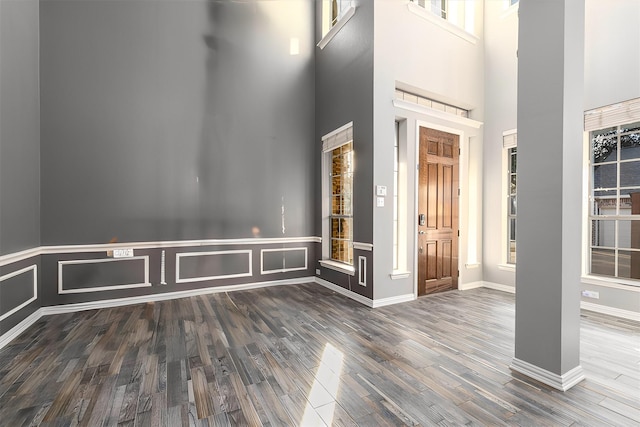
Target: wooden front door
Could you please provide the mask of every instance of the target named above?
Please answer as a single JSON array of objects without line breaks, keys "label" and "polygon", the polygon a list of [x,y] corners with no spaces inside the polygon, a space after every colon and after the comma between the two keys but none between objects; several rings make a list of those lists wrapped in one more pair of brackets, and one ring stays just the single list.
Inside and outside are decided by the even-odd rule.
[{"label": "wooden front door", "polygon": [[418,296],[458,288],[458,237],[459,139],[458,135],[421,127],[419,135],[419,170],[418,223]]}]

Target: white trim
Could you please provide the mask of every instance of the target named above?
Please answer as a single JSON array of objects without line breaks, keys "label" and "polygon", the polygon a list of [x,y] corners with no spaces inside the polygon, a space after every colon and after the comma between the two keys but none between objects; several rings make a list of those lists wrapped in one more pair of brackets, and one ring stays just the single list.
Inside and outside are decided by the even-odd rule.
[{"label": "white trim", "polygon": [[[281,248],[265,249],[261,249],[260,254],[260,274],[263,275],[277,273],[283,273],[287,272],[307,270],[308,268],[308,247],[295,247],[293,248]],[[279,269],[271,270],[264,270],[264,252],[279,252],[296,251],[300,251],[300,250],[304,251],[304,257],[305,263],[303,267],[286,268],[286,263],[283,264],[283,268]]]},{"label": "white trim", "polygon": [[358,284],[366,287],[367,285],[366,280],[367,282],[367,277],[366,273],[367,267],[367,258],[363,256],[359,256],[358,259]]},{"label": "white trim", "polygon": [[394,99],[393,102],[394,107],[401,109],[410,111],[427,116],[447,121],[464,126],[479,129],[483,124],[483,122],[478,121],[468,118],[451,114],[438,110],[403,100]]},{"label": "white trim", "polygon": [[618,289],[633,292],[640,292],[640,282],[636,281],[627,281],[623,279],[619,278],[610,278],[598,276],[586,275],[581,277],[581,283],[585,284]]},{"label": "white trim", "polygon": [[385,306],[413,301],[417,298],[412,292],[411,294],[407,294],[391,297],[380,299],[374,299],[372,305],[373,308],[377,308]]},{"label": "white trim", "polygon": [[599,304],[590,303],[590,302],[581,301],[580,305],[581,309],[626,319],[635,321],[640,322],[640,312],[620,309]]},{"label": "white trim", "polygon": [[516,265],[514,264],[509,264],[505,263],[503,264],[498,264],[497,266],[498,270],[504,271],[513,272],[515,273],[516,269]]},{"label": "white trim", "polygon": [[510,366],[509,366],[511,370],[518,372],[561,391],[566,391],[577,384],[585,378],[585,377],[582,367],[579,365],[566,373],[562,375],[559,375],[544,369],[525,361],[514,358]]},{"label": "white trim", "polygon": [[391,280],[397,280],[409,278],[412,272],[395,270],[393,272],[389,274]]},{"label": "white trim", "polygon": [[40,308],[26,318],[8,331],[2,335],[0,335],[0,349],[4,348],[8,344],[24,332],[31,326],[37,322],[42,316],[42,309]]},{"label": "white trim", "polygon": [[[176,253],[175,263],[176,267],[176,284],[206,281],[233,278],[250,277],[253,275],[252,266],[252,250],[230,250],[228,251],[216,251],[198,252]],[[229,254],[248,254],[248,272],[230,274],[215,276],[204,276],[189,278],[180,278],[180,259],[184,257],[212,256],[221,255],[227,255]]]},{"label": "white trim", "polygon": [[[66,260],[58,261],[58,294],[66,294],[87,293],[111,290],[131,289],[151,286],[149,279],[149,255],[124,258],[106,258],[96,259],[74,260]],[[63,265],[91,264],[109,262],[117,262],[138,261],[143,259],[144,263],[144,282],[140,283],[108,285],[93,287],[65,289],[64,287],[63,274]]]},{"label": "white trim", "polygon": [[476,282],[471,282],[458,285],[458,290],[463,291],[484,287],[484,282],[482,281],[474,281]]},{"label": "white trim", "polygon": [[353,242],[353,248],[355,249],[367,251],[373,251],[373,244],[367,243],[357,242]]},{"label": "white trim", "polygon": [[513,5],[509,5],[507,0],[505,0],[506,4],[506,7],[501,14],[500,17],[501,20],[505,19],[510,16],[515,15],[517,15],[517,13],[519,9],[519,2]]},{"label": "white trim", "polygon": [[409,1],[408,6],[409,11],[414,14],[438,26],[452,34],[474,45],[478,43],[479,39],[478,37],[468,32],[462,28],[442,18],[420,6],[417,5]]},{"label": "white trim", "polygon": [[39,247],[29,249],[25,250],[0,256],[0,266],[2,266],[10,264],[24,260],[37,256],[41,254],[41,248]]},{"label": "white trim", "polygon": [[17,270],[0,277],[0,286],[1,282],[30,271],[34,272],[33,273],[33,296],[24,302],[5,313],[0,316],[0,321],[4,320],[15,313],[24,308],[34,301],[38,300],[38,292],[37,265],[33,265]]},{"label": "white trim", "polygon": [[299,237],[297,238],[254,238],[220,239],[195,240],[175,241],[139,242],[105,244],[75,245],[44,246],[40,248],[39,254],[98,252],[111,250],[117,248],[151,249],[162,248],[189,247],[214,246],[239,245],[263,245],[293,243],[321,243],[321,237]]},{"label": "white trim", "polygon": [[355,268],[352,266],[334,261],[326,259],[322,260],[319,260],[320,265],[326,268],[330,269],[353,276],[355,276]]},{"label": "white trim", "polygon": [[516,289],[515,286],[511,286],[495,283],[493,282],[483,281],[482,284],[483,287],[491,289],[509,293],[514,294],[516,293]]},{"label": "white trim", "polygon": [[353,128],[353,121],[351,121],[336,129],[335,129],[321,137],[321,140],[324,141],[336,136],[347,130],[351,128]]},{"label": "white trim", "polygon": [[465,268],[470,269],[476,269],[480,267],[481,265],[481,263],[477,262],[475,263],[469,263],[465,264]]},{"label": "white trim", "polygon": [[354,15],[356,8],[352,6],[346,10],[343,15],[331,28],[323,38],[319,41],[317,45],[320,49],[324,49],[327,45],[329,43]]},{"label": "white trim", "polygon": [[42,307],[43,315],[48,315],[70,313],[81,311],[125,306],[129,305],[177,299],[209,294],[243,290],[248,290],[272,286],[300,284],[314,282],[313,277],[302,278],[234,285],[213,287],[148,295],[124,298],[63,305],[46,307]]},{"label": "white trim", "polygon": [[347,289],[341,287],[333,283],[318,277],[314,277],[316,283],[327,288],[356,301],[368,307],[373,308],[373,301],[370,299]]}]

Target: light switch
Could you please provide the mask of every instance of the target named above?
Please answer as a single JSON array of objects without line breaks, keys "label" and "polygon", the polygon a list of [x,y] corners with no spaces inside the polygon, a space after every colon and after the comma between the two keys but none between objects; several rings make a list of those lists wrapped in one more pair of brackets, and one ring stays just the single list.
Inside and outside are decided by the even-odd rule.
[{"label": "light switch", "polygon": [[387,194],[387,188],[386,186],[382,186],[378,185],[380,186],[376,186],[376,195],[379,196],[386,196]]},{"label": "light switch", "polygon": [[377,207],[384,207],[384,203],[385,201],[384,197],[377,197]]}]

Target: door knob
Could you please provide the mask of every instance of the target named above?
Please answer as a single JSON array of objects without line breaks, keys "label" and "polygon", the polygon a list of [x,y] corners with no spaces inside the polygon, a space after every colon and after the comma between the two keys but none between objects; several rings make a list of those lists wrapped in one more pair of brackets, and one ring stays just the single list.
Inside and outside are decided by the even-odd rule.
[{"label": "door knob", "polygon": [[426,232],[422,230],[421,231],[420,229],[419,234],[423,235],[421,234],[426,234]]}]

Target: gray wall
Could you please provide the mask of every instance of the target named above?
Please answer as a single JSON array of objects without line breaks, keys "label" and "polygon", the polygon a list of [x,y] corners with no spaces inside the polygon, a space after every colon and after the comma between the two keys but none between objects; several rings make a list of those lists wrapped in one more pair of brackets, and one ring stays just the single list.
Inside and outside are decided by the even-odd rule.
[{"label": "gray wall", "polygon": [[[313,235],[314,166],[318,156],[314,143],[313,32],[308,24],[313,18],[313,1],[226,2],[188,1],[96,1],[50,0],[41,3],[42,220],[42,241],[44,245],[104,243],[115,237],[121,242],[219,238],[252,237],[252,227],[258,227],[263,238]],[[290,37],[299,38],[300,55],[289,55]]]},{"label": "gray wall", "polygon": [[[321,161],[321,137],[347,123],[353,121],[355,170],[353,203],[354,203],[353,237],[355,242],[372,243],[373,239],[373,53],[373,16],[374,6],[371,0],[353,1],[356,7],[356,13],[323,50],[316,48],[316,136],[314,144],[317,175],[316,194],[321,195],[320,167]],[[325,271],[320,276],[349,289],[349,281],[346,275]],[[315,223],[317,236],[322,234],[321,211],[322,197],[316,197],[315,209],[317,213]],[[316,42],[321,39],[320,21],[321,13],[321,2],[317,2],[318,13],[316,19]],[[356,287],[352,290],[372,298],[372,287]],[[356,261],[359,255],[368,257],[367,266],[372,265],[372,252],[354,253]]]},{"label": "gray wall", "polygon": [[40,168],[39,142],[38,67],[38,2],[34,0],[1,0],[0,5],[0,256],[39,246],[40,242],[40,186],[39,182]]}]

